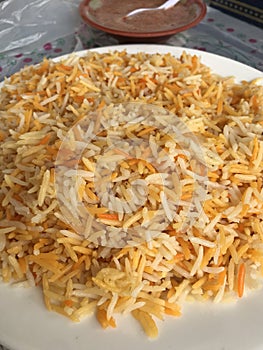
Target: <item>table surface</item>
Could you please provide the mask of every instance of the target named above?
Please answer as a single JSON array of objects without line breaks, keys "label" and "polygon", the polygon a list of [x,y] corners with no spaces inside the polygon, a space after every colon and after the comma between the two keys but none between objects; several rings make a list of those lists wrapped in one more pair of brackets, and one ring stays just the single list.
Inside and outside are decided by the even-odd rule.
[{"label": "table surface", "polygon": [[[210,52],[236,60],[263,71],[263,30],[257,27],[232,17],[208,6],[207,14],[203,21],[195,27],[171,37],[166,43],[167,45],[186,47]],[[65,36],[61,38],[56,38],[28,50],[19,49],[0,52],[0,81],[6,76],[10,75],[22,68],[24,65],[33,64],[41,61],[44,56],[49,57],[54,57],[74,51],[84,49],[118,44],[117,40],[104,33],[93,29],[84,24],[79,21],[78,28]],[[0,350],[6,350],[8,349],[0,345]]]}]

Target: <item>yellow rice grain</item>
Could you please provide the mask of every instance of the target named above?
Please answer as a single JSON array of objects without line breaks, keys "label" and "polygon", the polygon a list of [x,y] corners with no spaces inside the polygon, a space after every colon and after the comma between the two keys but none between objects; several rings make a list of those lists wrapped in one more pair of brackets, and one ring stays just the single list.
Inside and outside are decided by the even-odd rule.
[{"label": "yellow rice grain", "polygon": [[[238,266],[243,262],[246,268],[245,288],[253,288],[249,281],[262,274],[263,256],[262,248],[263,236],[262,209],[263,133],[263,89],[259,81],[236,83],[233,78],[216,76],[195,57],[183,53],[178,59],[169,55],[128,54],[123,51],[104,54],[92,52],[81,58],[72,56],[61,62],[44,61],[40,64],[17,73],[4,83],[0,97],[1,128],[0,137],[1,148],[0,155],[1,180],[0,197],[0,273],[3,281],[41,286],[46,307],[77,322],[91,313],[96,313],[98,322],[104,327],[116,327],[114,316],[116,312],[131,313],[140,323],[148,336],[154,338],[159,334],[153,316],[162,319],[167,315],[180,316],[180,303],[187,299],[220,301],[230,297],[238,290]],[[155,125],[143,125],[137,122],[127,127],[127,139],[140,138],[140,140],[161,141],[163,154],[151,147],[136,146],[136,159],[126,150],[118,146],[110,155],[121,160],[120,166],[107,175],[107,180],[125,201],[132,201],[129,181],[143,179],[147,184],[149,200],[131,213],[122,212],[116,213],[103,205],[93,181],[96,172],[97,158],[92,152],[97,148],[102,149],[104,130],[100,133],[101,140],[88,144],[94,150],[85,150],[78,161],[72,151],[66,148],[64,165],[78,167],[88,178],[77,172],[76,201],[84,203],[83,211],[89,213],[88,220],[77,224],[84,230],[82,235],[70,225],[76,218],[70,205],[62,210],[56,194],[56,158],[64,137],[70,128],[91,112],[102,111],[108,117],[107,106],[121,101],[150,103],[162,107],[178,116],[197,139],[205,153],[208,181],[206,191],[208,195],[200,206],[196,222],[185,231],[183,222],[188,216],[190,205],[196,204],[193,160],[189,159],[187,150],[177,148],[176,140],[161,133]],[[127,247],[113,248],[90,242],[89,238],[94,224],[102,223],[112,228],[135,229],[154,222],[159,206],[166,206],[168,199],[178,203],[175,213],[166,208],[166,215],[170,222],[160,236],[146,243]],[[154,152],[173,161],[177,168],[171,175],[171,187],[166,187],[156,165],[147,160]],[[81,139],[80,130],[75,129],[69,144]],[[120,180],[124,172],[129,174],[125,181]],[[99,117],[94,126],[99,127]]]}]

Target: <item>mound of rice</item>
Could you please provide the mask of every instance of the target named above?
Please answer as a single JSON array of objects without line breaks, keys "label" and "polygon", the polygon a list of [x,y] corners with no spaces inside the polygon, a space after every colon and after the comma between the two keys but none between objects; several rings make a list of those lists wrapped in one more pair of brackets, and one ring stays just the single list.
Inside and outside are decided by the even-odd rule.
[{"label": "mound of rice", "polygon": [[[3,282],[26,286],[40,286],[46,307],[77,322],[93,312],[103,328],[116,327],[115,318],[116,313],[131,313],[138,320],[149,337],[157,337],[156,318],[163,319],[165,315],[180,316],[182,303],[186,300],[211,300],[218,302],[243,296],[244,291],[257,288],[261,285],[263,254],[263,191],[262,187],[263,127],[263,88],[257,81],[236,83],[234,78],[216,76],[194,56],[185,53],[178,59],[168,54],[128,54],[124,51],[101,54],[90,52],[82,58],[73,55],[61,62],[44,60],[40,65],[27,67],[4,82],[0,97],[0,165],[1,169],[0,208],[0,272]],[[154,137],[159,139],[177,167],[184,170],[179,178],[171,178],[177,191],[161,186],[156,179],[158,173],[152,165],[124,150],[116,149],[121,163],[110,179],[117,189],[118,185],[124,197],[128,197],[131,174],[138,185],[148,183],[150,197],[146,204],[131,214],[128,209],[121,212],[107,207],[96,194],[93,179],[96,154],[88,151],[77,164],[76,155],[64,148],[67,166],[78,166],[76,181],[78,185],[77,200],[85,201],[86,208],[93,216],[93,224],[102,223],[107,226],[140,229],[145,220],[151,221],[153,213],[162,204],[169,222],[153,239],[120,247],[106,247],[73,227],[65,217],[74,216],[69,207],[61,205],[56,190],[56,165],[57,156],[70,129],[90,114],[116,104],[136,101],[161,107],[178,117],[197,138],[204,152],[207,170],[206,195],[204,202],[199,201],[199,214],[195,221],[184,230],[181,224],[184,208],[191,204],[194,188],[187,152],[176,150],[174,141],[157,134],[156,127],[137,123],[125,133],[134,133],[144,141]],[[179,199],[176,216],[167,205],[167,197]],[[138,195],[144,196],[143,190],[138,188]],[[93,144],[93,148],[102,148],[101,144]]]}]

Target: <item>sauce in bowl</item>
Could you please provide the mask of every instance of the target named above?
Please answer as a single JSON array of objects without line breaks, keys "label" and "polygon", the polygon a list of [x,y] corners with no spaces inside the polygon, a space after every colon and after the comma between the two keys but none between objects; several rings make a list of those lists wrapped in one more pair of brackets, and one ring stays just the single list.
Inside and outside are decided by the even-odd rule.
[{"label": "sauce in bowl", "polygon": [[201,0],[182,0],[173,7],[167,10],[159,10],[148,12],[142,12],[127,18],[124,17],[132,10],[140,8],[155,8],[163,4],[165,0],[153,0],[149,1],[145,0],[135,0],[131,1],[115,0],[91,0],[85,2],[84,7],[82,10],[82,16],[86,18],[88,22],[92,22],[99,26],[122,32],[131,33],[155,33],[175,30],[178,28],[186,29],[185,26],[191,27],[199,22],[200,18],[204,16],[205,12],[204,5]]}]

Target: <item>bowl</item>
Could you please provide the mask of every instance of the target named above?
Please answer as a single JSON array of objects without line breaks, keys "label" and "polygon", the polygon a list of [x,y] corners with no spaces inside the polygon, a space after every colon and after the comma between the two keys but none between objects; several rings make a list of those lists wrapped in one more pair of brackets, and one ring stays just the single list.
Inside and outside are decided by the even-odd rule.
[{"label": "bowl", "polygon": [[175,34],[186,30],[198,24],[204,17],[206,13],[206,3],[202,0],[182,0],[175,6],[167,10],[163,10],[147,12],[143,12],[127,18],[124,18],[127,13],[137,8],[146,7],[156,7],[162,4],[165,0],[153,0],[149,1],[145,0],[126,1],[120,0],[83,0],[80,4],[79,8],[80,14],[85,23],[95,28],[105,32],[117,38],[121,43],[130,42],[159,42],[164,41],[171,36]]}]

